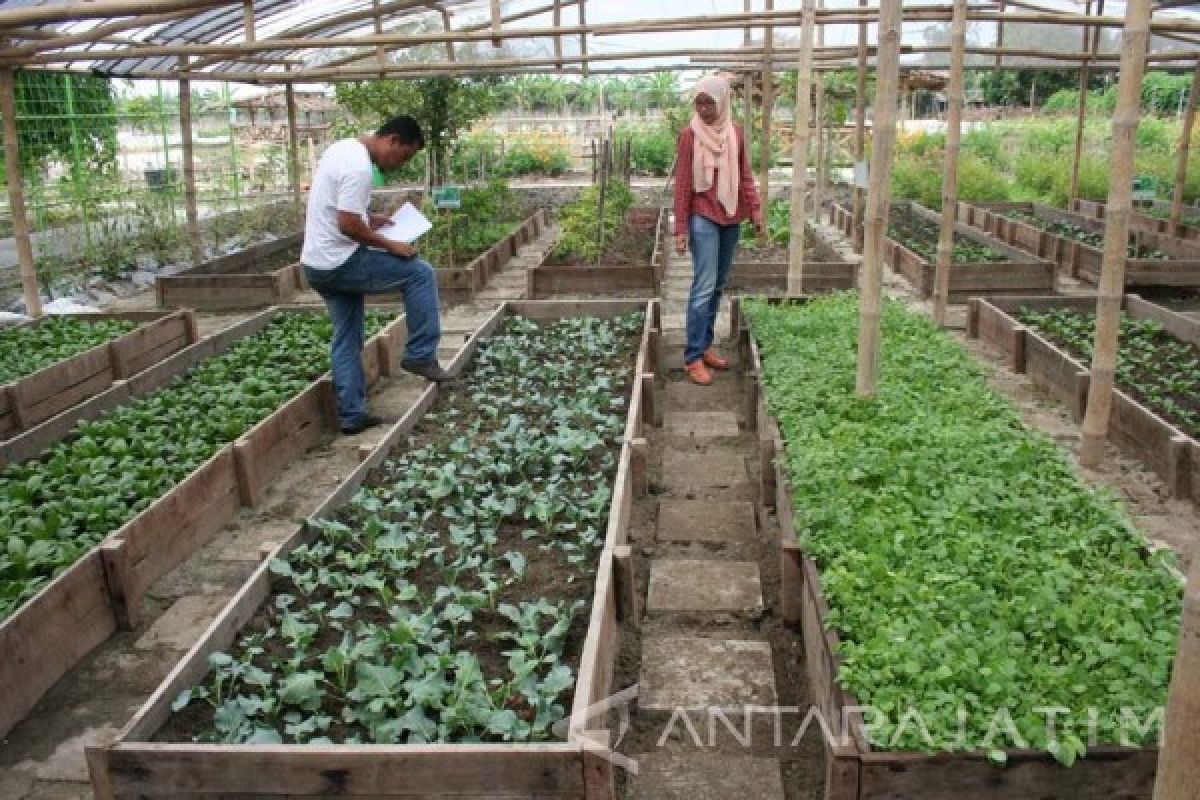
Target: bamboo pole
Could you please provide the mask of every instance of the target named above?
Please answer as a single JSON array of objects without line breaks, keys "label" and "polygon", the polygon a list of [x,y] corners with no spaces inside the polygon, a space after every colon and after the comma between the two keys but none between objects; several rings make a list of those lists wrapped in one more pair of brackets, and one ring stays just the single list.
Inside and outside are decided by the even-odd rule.
[{"label": "bamboo pole", "polygon": [[491,16],[491,30],[494,35],[492,41],[493,47],[500,47],[502,43],[500,36],[502,25],[502,14],[500,0],[490,0]]},{"label": "bamboo pole", "polygon": [[578,0],[578,26],[580,29],[580,49],[582,73],[585,78],[589,76],[589,68],[587,42],[586,0]]},{"label": "bamboo pole", "polygon": [[90,2],[60,2],[47,5],[0,9],[0,30],[31,25],[40,25],[75,21],[87,19],[105,19],[153,13],[166,13],[179,10],[192,10],[239,4],[242,0],[156,0],[152,3],[145,0],[94,0]]},{"label": "bamboo pole", "polygon": [[[762,92],[762,131],[760,149],[760,199],[765,209],[770,201],[770,155],[772,151],[772,142],[773,82],[772,52],[774,43],[773,38],[774,28],[766,27],[764,33],[762,77],[763,81]],[[765,11],[773,11],[773,0],[765,0]],[[803,206],[800,208],[800,216],[804,214]]]},{"label": "bamboo pole", "polygon": [[256,24],[254,6],[253,0],[243,0],[243,19],[244,35],[246,43],[252,43],[256,41]]},{"label": "bamboo pole", "polygon": [[[179,117],[187,231],[193,263],[199,263],[202,259],[201,241],[195,181],[194,147],[192,125],[192,108],[189,79],[179,80]],[[186,56],[181,61],[181,66],[186,70]]]},{"label": "bamboo pole", "polygon": [[1198,61],[1195,68],[1180,140],[1178,161],[1173,191],[1168,230],[1175,236],[1181,236],[1181,222],[1183,199],[1187,174],[1191,140],[1197,105],[1197,95],[1200,91],[1200,61]]},{"label": "bamboo pole", "polygon": [[[856,86],[856,114],[854,152],[856,165],[865,161],[866,128],[866,93],[867,71],[867,23],[860,23],[858,29],[857,79]],[[861,254],[863,246],[863,236],[862,227],[865,198],[865,191],[856,185],[853,192],[852,227],[852,244],[854,251]],[[865,7],[867,0],[859,0],[860,7]]]},{"label": "bamboo pole", "polygon": [[[1070,190],[1067,208],[1079,195],[1079,167],[1080,159],[1084,153],[1084,127],[1087,117],[1087,85],[1092,77],[1088,73],[1088,61],[1079,66],[1079,113],[1076,117],[1075,126],[1075,156],[1070,164]],[[1087,37],[1091,29],[1084,28],[1084,49],[1087,50]],[[1092,0],[1087,0],[1086,13],[1092,13]],[[1100,13],[1104,13],[1103,7]]]},{"label": "bamboo pole", "polygon": [[1111,151],[1110,186],[1106,207],[1103,258],[1097,297],[1095,344],[1079,459],[1082,466],[1093,467],[1102,461],[1110,420],[1119,334],[1119,320],[1123,294],[1132,194],[1133,162],[1135,139],[1140,114],[1141,94],[1151,14],[1151,0],[1129,0],[1126,6],[1127,22],[1123,33],[1117,107],[1114,115]]},{"label": "bamboo pole", "polygon": [[[374,12],[373,21],[373,26],[376,36],[382,36],[384,30],[382,17],[381,0],[372,0],[372,4]],[[383,71],[387,66],[388,59],[385,46],[381,44],[376,46],[375,53],[376,62],[380,72],[380,77],[384,75]]]},{"label": "bamboo pole", "polygon": [[1193,557],[1184,592],[1181,627],[1177,654],[1174,663],[1168,696],[1162,747],[1159,756],[1153,800],[1190,800],[1200,796],[1200,773],[1195,766],[1197,753],[1200,749],[1200,557]]},{"label": "bamboo pole", "polygon": [[[754,112],[753,89],[754,74],[744,70],[744,84],[743,88],[745,108],[745,117],[743,131],[748,161],[752,164],[753,154],[754,126]],[[749,49],[752,45],[752,32],[750,26],[745,26],[743,30],[743,49]],[[744,0],[744,8],[746,15],[752,12],[753,4],[752,0]]]},{"label": "bamboo pole", "polygon": [[953,258],[955,225],[958,198],[957,187],[958,161],[960,149],[962,115],[964,102],[964,55],[966,36],[966,0],[956,0],[956,11],[952,23],[952,52],[947,96],[946,151],[944,166],[941,219],[935,271],[934,320],[938,326],[945,326],[950,284],[950,268]]},{"label": "bamboo pole", "polygon": [[[813,74],[811,79],[815,93],[814,131],[815,137],[815,183],[811,211],[813,220],[820,223],[820,212],[826,189],[827,176],[826,172],[825,149],[827,134],[824,124],[826,113],[826,99],[824,93],[824,80],[818,75]],[[816,46],[824,47],[824,25],[816,29]],[[824,0],[817,0],[822,6]],[[811,49],[809,60],[811,66]]]},{"label": "bamboo pole", "polygon": [[896,106],[902,17],[901,0],[884,0],[878,29],[879,55],[877,67],[872,156],[865,217],[863,257],[860,274],[860,318],[856,391],[861,398],[875,396],[880,356],[883,257],[883,243],[890,203],[889,186],[896,133]]},{"label": "bamboo pole", "polygon": [[1004,45],[1004,28],[1005,20],[1002,13],[1006,10],[1005,4],[1002,0],[999,4],[999,9],[1002,15],[997,21],[997,50],[995,60],[994,68],[998,70],[1002,65],[1002,53]]},{"label": "bamboo pole", "polygon": [[[562,59],[563,53],[562,36],[554,36],[554,52],[556,60],[556,67],[561,70],[563,66]],[[554,0],[553,7],[553,27],[557,28],[561,26],[561,21],[562,5],[561,0]]]},{"label": "bamboo pole", "polygon": [[294,199],[298,206],[303,202],[303,195],[301,187],[301,181],[299,143],[297,117],[297,108],[294,88],[294,84],[289,83],[285,88],[285,94],[288,123],[289,155],[289,164],[290,178]]},{"label": "bamboo pole", "polygon": [[810,125],[812,118],[812,51],[814,40],[815,0],[803,0],[800,48],[800,55],[797,65],[797,83],[795,105],[795,131],[793,151],[793,169],[791,178],[789,261],[787,286],[789,294],[797,295],[804,293],[804,234],[806,225],[807,165],[810,140]]},{"label": "bamboo pole", "polygon": [[[453,31],[451,16],[448,10],[443,7],[440,10],[443,23],[443,28],[445,32],[450,33]],[[456,56],[453,42],[448,41],[445,43],[446,53],[447,62],[456,62]]]},{"label": "bamboo pole", "polygon": [[15,79],[14,71],[10,69],[0,69],[0,114],[3,118],[6,180],[13,229],[26,312],[30,317],[42,317],[42,310],[34,257],[24,198],[17,126],[16,122]]}]

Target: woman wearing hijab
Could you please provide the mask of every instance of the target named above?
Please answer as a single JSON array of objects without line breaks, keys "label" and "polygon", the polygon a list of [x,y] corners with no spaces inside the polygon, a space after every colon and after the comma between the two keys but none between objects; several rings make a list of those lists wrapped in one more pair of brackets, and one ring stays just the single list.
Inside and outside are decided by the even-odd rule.
[{"label": "woman wearing hijab", "polygon": [[699,81],[694,90],[694,113],[690,123],[678,137],[674,201],[676,250],[681,255],[691,246],[693,277],[687,308],[684,362],[690,380],[705,387],[714,381],[710,369],[726,370],[730,363],[713,349],[714,327],[723,290],[727,284],[742,220],[751,219],[760,237],[763,233],[762,212],[741,129],[730,120],[730,85],[723,76],[711,76]]}]

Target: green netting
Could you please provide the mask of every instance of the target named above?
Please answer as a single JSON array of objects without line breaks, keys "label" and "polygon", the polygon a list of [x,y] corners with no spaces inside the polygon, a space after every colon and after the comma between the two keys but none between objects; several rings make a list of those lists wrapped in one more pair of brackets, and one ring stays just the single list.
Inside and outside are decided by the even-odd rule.
[{"label": "green netting", "polygon": [[[25,196],[39,277],[46,292],[57,294],[95,277],[114,278],[136,270],[192,261],[186,226],[182,182],[182,153],[177,86],[160,82],[115,80],[100,77],[27,71],[19,73],[16,88],[18,136]],[[235,110],[226,84],[192,89],[194,153],[198,207],[202,223],[202,252],[207,255],[266,230],[281,233],[298,226],[296,214],[280,214],[279,204],[291,199],[286,141],[255,137],[254,122]],[[0,303],[13,296],[19,287],[7,193],[0,193]],[[0,159],[0,182],[8,181]]]}]

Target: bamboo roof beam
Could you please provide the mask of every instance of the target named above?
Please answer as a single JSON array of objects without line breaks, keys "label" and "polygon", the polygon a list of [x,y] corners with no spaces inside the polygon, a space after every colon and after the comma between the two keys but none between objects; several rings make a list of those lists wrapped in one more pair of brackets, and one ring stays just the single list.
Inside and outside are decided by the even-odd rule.
[{"label": "bamboo roof beam", "polygon": [[1094,467],[1102,462],[1110,424],[1119,332],[1119,322],[1123,296],[1129,225],[1132,209],[1132,187],[1135,141],[1141,110],[1141,89],[1145,69],[1152,11],[1150,0],[1129,0],[1126,6],[1127,22],[1122,36],[1121,61],[1117,105],[1113,119],[1109,192],[1106,204],[1103,256],[1097,295],[1095,338],[1086,407],[1080,443],[1079,462],[1086,467]]},{"label": "bamboo roof beam", "polygon": [[112,34],[166,23],[194,14],[192,9],[174,12],[114,20],[83,32],[71,34],[60,34],[51,30],[33,29],[29,30],[21,29],[11,32],[14,37],[39,39],[38,43],[6,48],[5,55],[11,57],[30,55],[42,51],[75,46],[90,43],[142,44],[139,40],[113,39]]},{"label": "bamboo roof beam", "polygon": [[183,10],[196,10],[236,4],[242,0],[157,0],[152,5],[144,0],[93,0],[86,2],[74,1],[42,5],[0,9],[0,29],[4,30],[30,25],[41,25],[92,19],[108,19],[146,14],[150,11],[161,13]]}]

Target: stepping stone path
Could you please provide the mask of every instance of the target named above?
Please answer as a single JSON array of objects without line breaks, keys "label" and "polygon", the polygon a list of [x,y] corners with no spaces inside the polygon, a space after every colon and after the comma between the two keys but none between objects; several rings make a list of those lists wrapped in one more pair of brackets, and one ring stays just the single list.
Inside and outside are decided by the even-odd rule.
[{"label": "stepping stone path", "polygon": [[[682,370],[683,314],[692,273],[689,256],[679,257],[672,251],[663,290],[664,360],[665,386],[659,385],[664,425],[649,436],[649,463],[662,465],[656,476],[651,469],[651,493],[643,500],[654,513],[652,546],[644,547],[638,570],[648,578],[642,616],[638,696],[632,718],[637,744],[621,754],[638,761],[638,773],[628,775],[624,796],[630,800],[784,800],[781,761],[746,750],[712,752],[686,734],[669,740],[665,734],[685,708],[703,740],[708,725],[706,709],[742,712],[744,706],[771,706],[779,703],[772,648],[755,621],[765,605],[759,558],[762,537],[756,515],[757,487],[748,467],[757,452],[756,437],[739,426],[743,395],[736,362],[729,371],[717,372],[712,387],[690,385]],[[731,359],[735,348],[725,339],[717,347]],[[724,312],[718,324],[718,340],[727,324]]]}]

